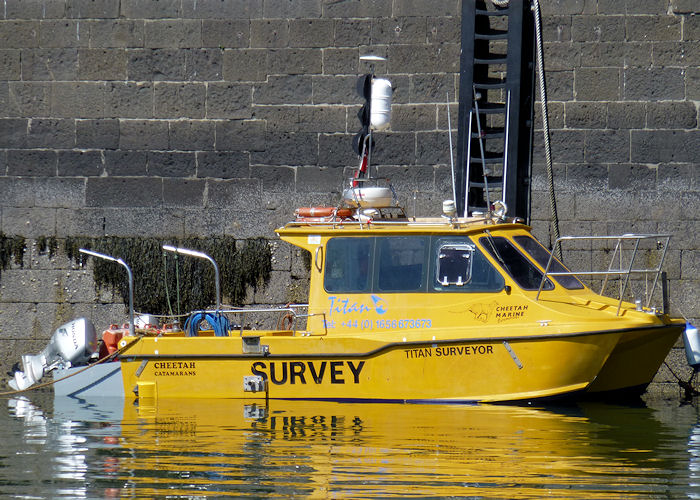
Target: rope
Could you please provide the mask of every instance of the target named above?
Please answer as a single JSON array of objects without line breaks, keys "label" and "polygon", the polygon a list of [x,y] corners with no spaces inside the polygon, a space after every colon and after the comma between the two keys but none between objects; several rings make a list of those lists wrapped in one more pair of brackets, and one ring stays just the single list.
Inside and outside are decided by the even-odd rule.
[{"label": "rope", "polygon": [[90,364],[79,370],[64,377],[50,381],[41,384],[33,385],[24,389],[13,391],[0,392],[0,397],[11,396],[42,388],[49,387],[57,383],[77,375],[97,365],[116,357],[136,344],[142,337],[140,334],[136,339],[113,353],[109,354],[98,360],[94,363]]},{"label": "rope", "polygon": [[214,330],[215,336],[228,336],[228,334],[230,327],[228,319],[221,313],[215,313],[197,312],[189,316],[185,323],[184,329],[188,336],[197,336],[202,322],[206,321],[212,328]]},{"label": "rope", "polygon": [[[559,237],[559,224],[557,212],[554,185],[552,160],[551,156],[550,133],[548,119],[546,84],[545,80],[543,46],[541,30],[541,18],[539,0],[533,0],[537,51],[537,67],[539,78],[539,86],[541,101],[545,155],[546,160],[550,207],[552,218],[552,226],[555,242]],[[553,250],[556,257],[562,262],[561,248],[558,242],[556,246]]]}]

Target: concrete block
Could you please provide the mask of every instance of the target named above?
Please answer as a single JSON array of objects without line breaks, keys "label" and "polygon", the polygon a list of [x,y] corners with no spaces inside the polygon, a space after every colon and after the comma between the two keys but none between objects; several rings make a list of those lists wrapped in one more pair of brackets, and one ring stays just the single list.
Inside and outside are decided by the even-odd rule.
[{"label": "concrete block", "polygon": [[542,37],[545,42],[570,42],[572,39],[572,20],[571,16],[553,14],[545,17],[542,21]]},{"label": "concrete block", "polygon": [[621,76],[620,69],[616,68],[576,68],[574,71],[574,93],[577,101],[615,101],[620,100],[621,95]]},{"label": "concrete block", "polygon": [[448,94],[454,98],[457,95],[453,75],[447,74],[419,74],[410,76],[410,82],[409,99],[411,103],[421,103],[426,102],[430,103],[439,102],[445,102]]},{"label": "concrete block", "polygon": [[375,165],[410,165],[416,163],[416,133],[397,133],[387,134],[374,134],[376,138],[376,145],[372,152],[372,160]]},{"label": "concrete block", "polygon": [[338,131],[344,131],[345,127],[346,112],[346,108],[338,106],[303,106],[299,108],[299,123],[298,130],[304,132],[323,132],[330,133]]},{"label": "concrete block", "polygon": [[150,151],[148,154],[148,163],[147,168],[149,176],[166,177],[194,177],[196,170],[195,154],[191,152],[156,152]]},{"label": "concrete block", "polygon": [[572,16],[572,24],[571,28],[572,38],[573,42],[594,42],[598,41],[605,42],[615,41],[619,42],[625,40],[625,16],[621,16],[609,15],[605,16],[591,15]]},{"label": "concrete block", "polygon": [[227,17],[223,19],[218,19],[218,15],[211,19],[204,19],[202,22],[202,46],[222,49],[239,48],[245,48],[249,46],[250,42],[250,20],[237,20]]},{"label": "concrete block", "polygon": [[335,43],[335,47],[346,47],[355,48],[364,45],[369,45],[371,42],[371,31],[372,25],[370,19],[364,19],[346,18],[342,17],[338,19],[334,19]]},{"label": "concrete block", "polygon": [[388,47],[388,64],[390,69],[389,73],[414,73],[414,74],[455,72],[459,72],[459,65],[460,43],[451,43],[453,44],[431,45],[392,45]]},{"label": "concrete block", "polygon": [[202,47],[202,24],[200,20],[181,19],[147,20],[144,26],[144,46],[147,48],[175,48]]},{"label": "concrete block", "polygon": [[5,80],[20,80],[21,76],[20,49],[0,49],[0,79]]},{"label": "concrete block", "polygon": [[322,4],[321,0],[296,0],[293,2],[286,0],[266,0],[263,4],[263,18],[274,19],[281,18],[285,19],[298,18],[316,18],[321,16],[322,10]]},{"label": "concrete block", "polygon": [[[412,196],[413,192],[418,188],[424,191],[433,191],[435,183],[434,180],[434,167],[430,166],[420,166],[416,165],[410,166],[382,166],[377,167],[378,177],[389,179],[397,193],[401,193],[405,196]],[[437,209],[437,205],[433,209]]]},{"label": "concrete block", "polygon": [[[361,97],[357,95],[356,90],[357,75],[347,76],[322,76],[314,76],[311,81],[312,87],[312,102],[315,104],[341,104],[346,105],[350,103],[358,103],[358,108],[349,114],[355,119],[355,123],[352,124],[352,128],[359,127],[359,122],[356,117],[359,110],[359,105],[361,101]],[[276,104],[284,104],[282,101]]]},{"label": "concrete block", "polygon": [[566,165],[566,177],[564,190],[568,192],[581,191],[597,191],[608,189],[608,169],[616,166],[607,167],[609,165],[595,164],[589,164],[570,164]]},{"label": "concrete block", "polygon": [[153,118],[154,94],[153,83],[149,82],[111,82],[107,85],[106,92],[105,115],[109,117],[126,119],[131,118]]},{"label": "concrete block", "polygon": [[380,18],[372,23],[372,39],[373,43],[382,44],[404,44],[425,43],[427,36],[427,25],[425,17],[392,17],[390,18]]},{"label": "concrete block", "polygon": [[263,0],[241,0],[234,2],[223,2],[220,0],[183,0],[182,5],[182,17],[198,19],[246,19],[262,17],[262,8]]},{"label": "concrete block", "polygon": [[205,113],[206,93],[206,86],[202,83],[180,83],[158,82],[154,84],[154,116],[157,118],[204,118]]},{"label": "concrete block", "polygon": [[450,164],[449,137],[447,133],[441,132],[418,132],[416,135],[416,158],[415,163],[423,165]]},{"label": "concrete block", "polygon": [[[15,82],[8,82],[6,89],[4,106],[2,114],[6,116],[30,117],[35,116],[50,116],[50,87],[48,83],[26,82],[19,81]],[[3,99],[1,92],[0,99]]]},{"label": "concrete block", "polygon": [[123,207],[127,208],[142,207],[159,207],[162,203],[162,179],[156,178],[126,177],[89,177],[86,183],[86,207]]},{"label": "concrete block", "polygon": [[105,84],[94,82],[53,82],[50,87],[51,89],[51,111],[55,117],[78,118],[101,118],[105,116],[106,107],[105,102],[107,93]]},{"label": "concrete block", "polygon": [[284,304],[289,302],[289,292],[291,285],[291,276],[286,272],[273,270],[270,274],[270,280],[267,284],[257,288],[254,300],[255,304]]},{"label": "concrete block", "polygon": [[243,179],[217,180],[209,179],[207,182],[208,191],[205,203],[206,208],[228,208],[244,210],[262,206],[262,200],[261,181],[257,179]]},{"label": "concrete block", "polygon": [[307,75],[291,75],[287,76],[270,76],[267,82],[254,85],[253,103],[258,104],[307,104],[311,103],[312,92],[311,77]]},{"label": "concrete block", "polygon": [[3,207],[32,207],[36,205],[34,182],[35,179],[22,177],[9,177],[4,175],[0,177],[0,190],[3,194]]},{"label": "concrete block", "polygon": [[227,121],[216,121],[216,150],[221,151],[263,151],[267,146],[265,139],[265,123],[261,120],[227,120]]},{"label": "concrete block", "polygon": [[225,83],[209,83],[206,87],[206,117],[212,119],[220,118],[227,119],[248,119],[252,117],[252,87],[250,84],[232,83]]},{"label": "concrete block", "polygon": [[277,49],[270,49],[268,57],[268,74],[295,75],[301,75],[322,74],[322,53],[321,49],[313,48],[296,48],[292,49],[282,48]]},{"label": "concrete block", "polygon": [[657,169],[646,165],[628,164],[616,164],[610,166],[608,184],[610,189],[635,190],[635,191],[656,190],[656,181]]},{"label": "concrete block", "polygon": [[631,161],[641,163],[656,163],[677,162],[688,163],[696,160],[694,152],[700,149],[700,131],[656,130],[632,131],[631,133]]},{"label": "concrete block", "polygon": [[215,142],[215,123],[204,120],[175,120],[169,122],[169,149],[181,151],[190,151],[213,150]]},{"label": "concrete block", "polygon": [[290,19],[289,24],[289,47],[303,47],[324,48],[334,46],[334,21],[330,19]]},{"label": "concrete block", "polygon": [[700,6],[698,6],[694,0],[671,0],[671,7],[675,14],[700,14]]},{"label": "concrete block", "polygon": [[162,81],[166,80],[181,81],[185,79],[185,52],[180,50],[164,48],[148,48],[146,49],[131,49],[127,50],[127,74],[129,80],[140,81]]},{"label": "concrete block", "polygon": [[72,177],[79,176],[86,177],[103,175],[104,171],[104,167],[101,153],[98,151],[58,151],[58,176]]},{"label": "concrete block", "polygon": [[122,0],[120,3],[121,10],[120,14],[125,18],[130,19],[154,19],[177,18],[182,14],[181,5],[181,0]]},{"label": "concrete block", "polygon": [[261,180],[263,193],[284,193],[288,195],[295,192],[295,171],[293,167],[279,166],[280,167],[260,165],[251,167],[251,177]]},{"label": "concrete block", "polygon": [[223,66],[222,71],[224,80],[233,82],[252,81],[265,81],[267,78],[267,70],[268,66],[267,59],[268,51],[263,49],[226,49],[223,55]]},{"label": "concrete block", "polygon": [[428,43],[448,43],[461,38],[461,23],[459,18],[450,16],[441,16],[439,17],[429,17],[427,20],[427,35]]},{"label": "concrete block", "polygon": [[584,144],[585,150],[584,155],[585,161],[593,163],[620,163],[629,162],[631,154],[630,149],[630,132],[625,130],[588,130],[585,134],[585,140]]},{"label": "concrete block", "polygon": [[129,209],[119,208],[104,209],[104,227],[105,235],[127,237],[142,236],[146,234],[150,237],[181,237],[184,233],[184,216],[181,210],[175,210],[171,207],[157,208],[142,208],[134,207]]},{"label": "concrete block", "polygon": [[693,129],[697,127],[697,111],[693,102],[683,101],[676,102],[666,101],[664,102],[653,102],[647,103],[647,127],[654,129]]},{"label": "concrete block", "polygon": [[197,177],[202,178],[233,179],[232,178],[250,178],[249,154],[236,151],[230,152],[196,152],[197,170]]},{"label": "concrete block", "polygon": [[191,49],[186,51],[185,58],[185,73],[187,81],[217,81],[223,79],[223,49]]},{"label": "concrete block", "polygon": [[655,15],[666,14],[668,6],[668,2],[664,0],[625,0],[627,14],[650,14]]},{"label": "concrete block", "polygon": [[289,46],[289,27],[287,19],[253,19],[250,23],[250,44],[251,48],[262,48],[285,47]]},{"label": "concrete block", "polygon": [[26,147],[30,121],[26,119],[12,118],[7,119],[0,119],[0,147],[6,148],[17,147]]},{"label": "concrete block", "polygon": [[546,79],[548,101],[572,101],[574,98],[574,75],[573,71],[553,71],[551,72],[547,72]]},{"label": "concrete block", "polygon": [[32,188],[34,194],[36,207],[55,208],[75,208],[83,206],[85,201],[85,188],[86,180],[81,178],[42,177],[44,178],[34,178]]},{"label": "concrete block", "polygon": [[83,19],[96,18],[115,18],[119,17],[119,4],[111,0],[66,0],[66,15],[70,18],[79,18]]},{"label": "concrete block", "polygon": [[163,200],[165,206],[178,207],[203,207],[205,183],[205,181],[192,179],[179,179],[167,178],[163,180]]},{"label": "concrete block", "polygon": [[697,67],[700,63],[700,53],[697,42],[655,42],[653,45],[652,61],[654,65],[660,66],[664,65],[680,67]]},{"label": "concrete block", "polygon": [[641,100],[645,101],[666,100],[683,100],[685,95],[683,70],[679,68],[628,68],[623,71],[624,86],[623,95],[624,100]]},{"label": "concrete block", "polygon": [[71,148],[75,146],[76,136],[76,128],[74,120],[64,119],[40,119],[33,119],[29,121],[26,143],[27,147],[32,148]]},{"label": "concrete block", "polygon": [[391,17],[393,13],[392,10],[392,0],[354,0],[343,2],[323,3],[323,17],[329,18],[342,19],[381,17]]},{"label": "concrete block", "polygon": [[97,19],[89,21],[90,48],[144,48],[144,20],[120,19]]},{"label": "concrete block", "polygon": [[[573,68],[583,66],[582,60],[584,51],[580,43],[569,42],[544,42],[544,60],[548,62],[546,67],[548,71],[569,71]],[[600,63],[595,65],[599,67]]]},{"label": "concrete block", "polygon": [[700,190],[700,177],[698,174],[698,164],[660,164],[657,169],[657,189],[671,191],[683,191],[696,192]]},{"label": "concrete block", "polygon": [[59,238],[82,236],[99,236],[104,234],[105,224],[104,209],[98,208],[70,208],[62,209],[60,208],[55,210],[56,214],[56,221],[55,236]]},{"label": "concrete block", "polygon": [[565,114],[565,118],[566,128],[578,129],[585,128],[599,129],[606,127],[607,119],[607,103],[597,102],[567,102],[564,104]]},{"label": "concrete block", "polygon": [[66,0],[5,0],[3,4],[3,14],[5,19],[28,19],[32,20],[41,19],[51,19],[62,18],[65,16]]},{"label": "concrete block", "polygon": [[305,166],[297,168],[297,180],[296,191],[300,193],[309,192],[324,193],[337,192],[343,184],[343,168]]},{"label": "concrete block", "polygon": [[320,134],[318,139],[319,141],[319,165],[326,167],[346,167],[350,166],[355,167],[359,166],[359,160],[358,155],[352,150],[352,139],[354,134]]},{"label": "concrete block", "polygon": [[169,138],[168,122],[163,120],[120,120],[120,149],[167,150]]},{"label": "concrete block", "polygon": [[28,176],[32,177],[37,176],[55,176],[57,172],[57,155],[55,151],[45,150],[8,150],[7,155],[7,175]]},{"label": "concrete block", "polygon": [[609,102],[607,105],[607,128],[616,129],[640,129],[645,127],[646,123],[646,107],[645,103],[637,102]]},{"label": "concrete block", "polygon": [[355,76],[359,71],[359,50],[356,48],[325,48],[322,52],[322,71],[324,75],[354,74]]},{"label": "concrete block", "polygon": [[687,68],[685,75],[686,93],[687,99],[696,100],[700,100],[700,68]]},{"label": "concrete block", "polygon": [[631,16],[625,16],[625,26],[626,40],[633,41],[681,41],[682,23],[681,18],[677,16],[669,16],[657,15],[651,16],[647,15]]},{"label": "concrete block", "polygon": [[[584,156],[584,150],[585,132],[581,130],[552,130],[550,143],[552,148],[552,155],[557,162],[566,163],[582,163]],[[533,155],[534,158],[543,158],[545,157],[541,142],[535,135],[535,141]]]},{"label": "concrete block", "polygon": [[125,49],[103,48],[98,49],[80,49],[78,52],[78,79],[83,80],[122,80],[126,79],[127,71],[127,58]]},{"label": "concrete block", "polygon": [[395,0],[392,13],[396,16],[449,16],[458,14],[460,11],[460,4],[459,0],[445,0],[438,2],[426,3],[420,0]]},{"label": "concrete block", "polygon": [[104,168],[107,175],[111,177],[118,176],[145,176],[147,172],[147,151],[133,151],[118,150],[114,151],[104,151]]},{"label": "concrete block", "polygon": [[0,20],[0,46],[6,49],[14,48],[18,49],[35,47],[39,47],[39,21],[33,20]]},{"label": "concrete block", "polygon": [[21,235],[27,238],[36,238],[40,236],[54,233],[56,224],[56,213],[54,209],[48,208],[23,208],[3,207],[2,228],[2,232],[12,235]]},{"label": "concrete block", "polygon": [[75,132],[76,136],[75,143],[75,147],[83,149],[117,149],[119,146],[119,121],[116,119],[99,119],[97,120],[92,119],[88,120],[75,120]]},{"label": "concrete block", "polygon": [[60,19],[56,20],[45,20],[40,22],[38,31],[39,39],[39,46],[43,48],[54,48],[63,47],[74,48],[87,47],[89,43],[89,25],[77,20]]},{"label": "concrete block", "polygon": [[300,133],[268,133],[265,140],[266,146],[263,150],[252,152],[250,161],[254,164],[277,165],[315,165],[318,161],[318,134],[298,132]]}]

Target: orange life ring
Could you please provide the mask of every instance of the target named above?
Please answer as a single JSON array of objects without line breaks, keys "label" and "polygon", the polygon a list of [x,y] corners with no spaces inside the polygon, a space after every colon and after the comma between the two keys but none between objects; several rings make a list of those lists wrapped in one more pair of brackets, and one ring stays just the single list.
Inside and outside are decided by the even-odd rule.
[{"label": "orange life ring", "polygon": [[345,218],[351,217],[353,213],[352,209],[348,208],[326,207],[318,206],[316,207],[300,207],[295,212],[296,219],[303,219],[305,220],[313,218],[312,220],[330,217]]}]

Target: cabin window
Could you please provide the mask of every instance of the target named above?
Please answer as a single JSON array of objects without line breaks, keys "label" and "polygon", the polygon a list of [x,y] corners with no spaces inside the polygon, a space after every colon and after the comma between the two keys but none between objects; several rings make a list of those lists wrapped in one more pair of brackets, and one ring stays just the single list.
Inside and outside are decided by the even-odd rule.
[{"label": "cabin window", "polygon": [[433,290],[447,292],[497,292],[503,289],[505,285],[503,277],[489,262],[485,257],[467,237],[460,238],[442,238],[437,240],[434,247],[435,263],[433,282]]},{"label": "cabin window", "polygon": [[343,238],[329,239],[326,250],[326,259],[324,279],[324,286],[327,292],[359,293],[368,292],[370,287],[371,257],[374,238]]},{"label": "cabin window", "polygon": [[[531,236],[527,235],[520,235],[513,238],[524,251],[545,270],[550,257],[550,252]],[[568,289],[582,289],[583,285],[575,276],[553,276],[552,278],[558,283]],[[570,272],[556,258],[553,259],[549,270],[552,272]]]},{"label": "cabin window", "polygon": [[392,237],[378,238],[377,243],[378,262],[377,291],[390,292],[398,292],[421,291],[425,290],[425,272],[430,238],[421,236]]},{"label": "cabin window", "polygon": [[[495,236],[489,236],[480,237],[479,241],[491,256],[495,259],[520,287],[526,290],[538,290],[543,276],[542,272],[531,263],[509,240],[504,237]],[[553,284],[548,278],[543,286],[543,290],[550,290],[554,288]]]},{"label": "cabin window", "polygon": [[438,252],[436,278],[440,285],[445,286],[463,286],[469,283],[471,279],[472,266],[474,249],[474,245],[454,245],[448,244],[440,247]]}]

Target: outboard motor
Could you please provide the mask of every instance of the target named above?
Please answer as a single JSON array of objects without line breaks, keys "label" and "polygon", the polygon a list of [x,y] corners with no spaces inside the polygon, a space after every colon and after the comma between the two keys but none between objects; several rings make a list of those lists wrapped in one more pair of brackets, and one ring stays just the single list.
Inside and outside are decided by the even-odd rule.
[{"label": "outboard motor", "polygon": [[700,335],[697,328],[687,321],[683,336],[686,355],[688,363],[696,371],[700,370]]},{"label": "outboard motor", "polygon": [[15,390],[24,390],[39,381],[44,375],[60,365],[67,367],[87,362],[97,350],[97,335],[93,325],[87,318],[80,318],[71,321],[59,327],[52,336],[48,344],[40,354],[34,355],[23,355],[21,359],[22,370],[15,370],[14,377],[7,382]]}]

